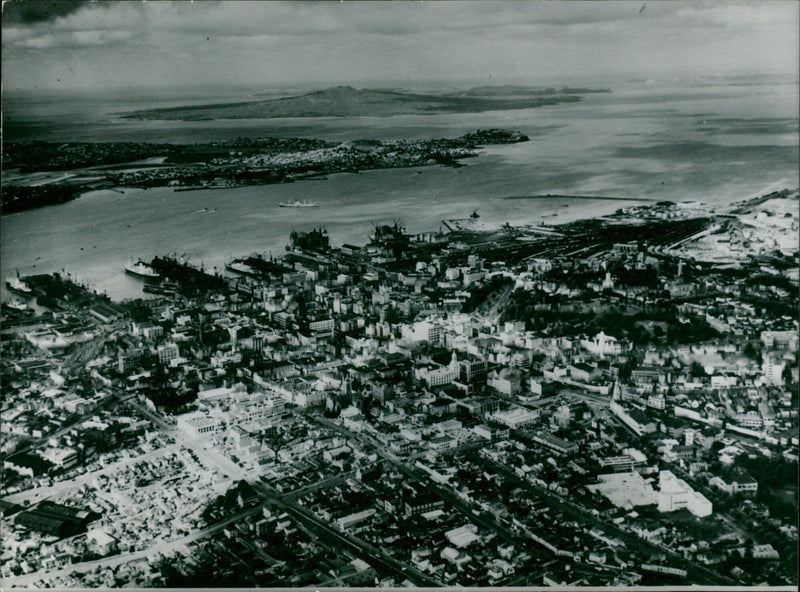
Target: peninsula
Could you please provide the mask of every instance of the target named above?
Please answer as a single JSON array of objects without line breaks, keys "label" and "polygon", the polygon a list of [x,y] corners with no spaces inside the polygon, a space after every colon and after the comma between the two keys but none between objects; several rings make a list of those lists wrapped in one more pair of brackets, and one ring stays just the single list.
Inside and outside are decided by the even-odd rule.
[{"label": "peninsula", "polygon": [[172,186],[177,191],[226,188],[280,183],[344,172],[433,165],[462,166],[461,159],[477,156],[480,146],[524,142],[530,139],[521,132],[489,128],[466,134],[457,138],[387,141],[363,139],[339,143],[315,139],[293,138],[247,138],[198,144],[114,143],[60,143],[54,142],[6,143],[3,147],[4,175],[3,214],[11,214],[28,209],[67,202],[90,190],[120,187],[149,187]]}]

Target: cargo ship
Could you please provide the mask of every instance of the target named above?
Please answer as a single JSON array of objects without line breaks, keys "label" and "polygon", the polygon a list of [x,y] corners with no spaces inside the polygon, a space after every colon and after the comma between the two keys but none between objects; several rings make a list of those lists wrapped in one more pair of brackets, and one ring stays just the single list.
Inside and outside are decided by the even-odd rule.
[{"label": "cargo ship", "polygon": [[279,276],[291,270],[291,268],[285,266],[271,258],[267,259],[258,253],[247,257],[235,259],[226,264],[226,269],[231,272],[256,278],[263,278],[271,275],[275,276]]},{"label": "cargo ship", "polygon": [[143,261],[140,260],[135,263],[132,263],[125,266],[125,271],[130,274],[146,278],[159,278],[160,276],[154,268]]},{"label": "cargo ship", "polygon": [[281,207],[294,208],[298,208],[319,207],[319,203],[308,200],[296,200],[292,202],[282,202],[278,205]]}]

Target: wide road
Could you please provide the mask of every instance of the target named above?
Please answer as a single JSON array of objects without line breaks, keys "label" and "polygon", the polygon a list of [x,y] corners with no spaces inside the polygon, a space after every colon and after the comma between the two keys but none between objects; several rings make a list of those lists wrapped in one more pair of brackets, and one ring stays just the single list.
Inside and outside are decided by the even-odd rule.
[{"label": "wide road", "polygon": [[[125,394],[112,393],[89,410],[69,423],[64,425],[56,431],[34,440],[29,440],[24,446],[13,452],[2,456],[2,460],[6,460],[16,455],[33,449],[52,438],[58,438],[69,431],[75,426],[90,418],[100,410],[115,402],[120,402],[131,395]],[[79,344],[74,352],[68,356],[64,362],[64,367],[68,372],[73,370],[77,366],[69,361],[77,359],[84,353],[88,351],[92,352],[87,361],[97,353],[101,347],[97,344],[102,344],[110,337],[112,332],[122,326],[119,322],[104,328],[108,334],[101,335],[95,340]],[[84,365],[81,361],[78,365]]]},{"label": "wide road", "polygon": [[234,480],[245,480],[249,475],[243,468],[216,450],[206,442],[199,439],[192,439],[173,426],[162,417],[136,401],[130,400],[129,404],[150,420],[165,434],[192,451],[207,465],[214,468],[227,477]]},{"label": "wide road", "polygon": [[[57,570],[42,570],[1,581],[0,585],[4,587],[25,587],[35,584],[41,580],[67,576],[73,573],[84,573],[102,567],[113,567],[140,560],[145,560],[159,553],[167,555],[186,545],[217,533],[228,526],[257,513],[267,504],[280,504],[288,510],[288,506],[282,502],[283,498],[292,499],[297,495],[336,484],[352,475],[349,473],[320,481],[280,497],[271,493],[256,506],[238,512],[204,528],[178,539],[156,543],[138,551],[116,555],[96,560],[73,564]],[[45,490],[35,490],[37,502],[55,494],[58,487],[58,493],[63,493],[61,485],[67,490],[101,474],[107,473],[130,461],[121,461],[97,471],[80,476],[81,482],[70,481]],[[177,443],[145,454],[132,460],[137,461],[152,458],[180,449]],[[267,563],[275,563],[279,562],[252,544],[252,550]],[[22,492],[19,496],[33,492]]]},{"label": "wide road", "polygon": [[385,572],[392,573],[409,580],[418,587],[441,587],[442,583],[412,567],[401,563],[368,543],[348,533],[339,530],[322,519],[310,510],[290,502],[279,502],[279,506],[309,529],[318,532],[323,536],[336,542],[336,544],[364,560],[374,567]]},{"label": "wide road", "polygon": [[[401,564],[381,551],[347,533],[340,531],[305,508],[290,501],[292,492],[285,496],[262,482],[248,480],[262,495],[264,499],[263,503],[269,503],[280,506],[308,527],[336,541],[337,545],[343,546],[372,565],[407,578],[419,586],[442,586],[440,582],[408,566]],[[135,407],[163,431],[194,452],[202,460],[215,467],[223,474],[235,480],[247,480],[248,475],[244,469],[205,443],[187,437],[157,414],[138,403],[130,402]]]}]

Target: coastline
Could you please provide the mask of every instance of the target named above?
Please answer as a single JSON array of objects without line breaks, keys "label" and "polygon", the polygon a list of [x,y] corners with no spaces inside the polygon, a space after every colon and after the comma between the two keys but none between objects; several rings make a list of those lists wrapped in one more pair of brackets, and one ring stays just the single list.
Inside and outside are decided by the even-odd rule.
[{"label": "coastline", "polygon": [[[11,214],[48,205],[64,203],[78,198],[87,190],[125,186],[147,188],[168,186],[177,191],[186,191],[280,184],[310,178],[321,180],[332,174],[437,165],[457,168],[463,166],[461,159],[476,157],[484,146],[514,144],[530,141],[522,132],[499,129],[480,129],[454,138],[389,142],[358,140],[336,144],[317,139],[241,138],[235,141],[194,145],[174,144],[66,143],[6,144],[3,155],[14,168],[16,184],[5,184],[3,214]],[[93,155],[102,160],[98,166],[84,166]],[[135,153],[137,160],[125,160]],[[61,171],[54,161],[67,168]]]}]

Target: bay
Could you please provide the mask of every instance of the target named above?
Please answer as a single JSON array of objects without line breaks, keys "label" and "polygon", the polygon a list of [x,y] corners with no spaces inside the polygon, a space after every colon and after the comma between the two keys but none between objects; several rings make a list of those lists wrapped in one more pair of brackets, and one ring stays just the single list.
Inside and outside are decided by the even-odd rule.
[{"label": "bay", "polygon": [[[166,188],[91,192],[71,202],[3,217],[0,262],[4,275],[54,272],[63,269],[117,299],[142,296],[141,282],[124,274],[123,267],[130,259],[169,253],[185,254],[208,269],[221,268],[229,258],[256,252],[281,253],[292,229],[327,228],[334,244],[363,244],[374,224],[400,221],[412,232],[438,229],[442,219],[467,217],[475,208],[486,223],[556,223],[610,213],[633,202],[624,201],[505,198],[550,194],[685,200],[727,203],[773,188],[798,186],[797,84],[785,81],[655,85],[644,81],[626,84],[611,94],[588,95],[583,102],[517,111],[449,115],[196,122],[131,121],[118,118],[120,113],[150,104],[121,98],[80,98],[48,107],[44,99],[26,108],[13,104],[3,126],[7,139],[110,141],[195,142],[249,136],[303,136],[342,141],[356,138],[403,139],[456,136],[479,128],[500,127],[522,131],[532,137],[528,143],[486,147],[461,168],[430,167],[373,171],[279,185],[178,193]],[[320,208],[292,209],[278,207],[279,201],[310,199],[320,202]]]}]

